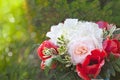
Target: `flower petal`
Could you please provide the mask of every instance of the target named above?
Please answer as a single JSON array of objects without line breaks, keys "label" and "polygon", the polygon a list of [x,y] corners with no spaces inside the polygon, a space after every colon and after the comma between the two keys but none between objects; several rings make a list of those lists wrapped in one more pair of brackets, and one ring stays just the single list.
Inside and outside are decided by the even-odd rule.
[{"label": "flower petal", "polygon": [[76,69],[78,76],[79,76],[83,79],[86,80],[90,80],[90,79],[86,73],[86,71],[83,67],[82,69],[80,64],[78,64],[77,66],[76,64]]},{"label": "flower petal", "polygon": [[107,27],[108,23],[103,21],[97,21],[99,22],[95,22],[99,25],[99,28],[103,28],[102,29]]}]

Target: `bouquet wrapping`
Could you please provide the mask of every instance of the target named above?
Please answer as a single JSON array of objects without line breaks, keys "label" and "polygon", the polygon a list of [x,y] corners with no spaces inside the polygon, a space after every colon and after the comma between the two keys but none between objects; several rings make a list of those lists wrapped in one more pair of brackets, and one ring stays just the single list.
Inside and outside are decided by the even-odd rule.
[{"label": "bouquet wrapping", "polygon": [[[120,28],[117,28],[114,24],[110,24],[107,22],[102,21],[94,22],[82,21],[78,21],[78,19],[67,19],[63,22],[65,23],[60,23],[57,25],[52,26],[51,29],[46,35],[49,39],[42,42],[37,51],[39,57],[42,61],[40,67],[41,65],[41,68],[49,73],[52,70],[60,71],[61,73],[65,71],[67,73],[63,75],[64,76],[69,75],[68,73],[73,73],[72,75],[78,76],[77,77],[78,80],[84,79],[82,80],[85,80],[106,79],[110,79],[110,76],[115,76],[116,71],[117,72],[120,72]],[[60,75],[61,77],[59,77],[59,78],[63,77]]]}]

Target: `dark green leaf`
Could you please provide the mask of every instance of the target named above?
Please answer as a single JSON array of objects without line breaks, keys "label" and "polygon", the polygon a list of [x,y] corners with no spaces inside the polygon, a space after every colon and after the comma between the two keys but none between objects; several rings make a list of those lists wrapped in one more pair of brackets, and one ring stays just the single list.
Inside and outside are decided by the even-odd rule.
[{"label": "dark green leaf", "polygon": [[110,74],[113,76],[115,76],[115,71],[112,65],[108,66],[110,67]]},{"label": "dark green leaf", "polygon": [[118,64],[120,67],[120,58],[115,61],[117,65]]},{"label": "dark green leaf", "polygon": [[115,34],[120,34],[120,28],[116,30],[112,33]]},{"label": "dark green leaf", "polygon": [[113,66],[116,71],[120,72],[120,67],[117,65],[115,65]]},{"label": "dark green leaf", "polygon": [[46,66],[45,67],[44,71],[46,76],[48,76],[49,75],[50,67]]}]

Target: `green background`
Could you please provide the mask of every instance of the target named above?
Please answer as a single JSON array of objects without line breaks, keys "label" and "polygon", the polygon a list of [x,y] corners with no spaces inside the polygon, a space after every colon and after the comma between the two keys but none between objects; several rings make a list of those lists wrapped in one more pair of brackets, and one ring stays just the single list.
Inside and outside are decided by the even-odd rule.
[{"label": "green background", "polygon": [[[40,68],[40,60],[37,55],[36,50],[37,48],[43,40],[47,39],[45,36],[46,32],[49,31],[50,27],[59,23],[59,22],[63,22],[66,18],[77,18],[80,20],[94,21],[95,22],[101,20],[106,21],[110,23],[116,24],[118,28],[120,25],[120,0],[12,0],[0,0],[0,80],[48,80],[44,73]],[[119,76],[111,80],[120,80]]]}]

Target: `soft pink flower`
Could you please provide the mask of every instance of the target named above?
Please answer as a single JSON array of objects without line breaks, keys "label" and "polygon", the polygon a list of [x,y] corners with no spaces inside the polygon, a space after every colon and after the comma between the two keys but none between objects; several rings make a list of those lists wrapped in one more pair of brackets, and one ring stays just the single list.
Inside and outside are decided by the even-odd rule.
[{"label": "soft pink flower", "polygon": [[97,39],[93,37],[87,36],[89,37],[84,37],[79,40],[74,41],[70,43],[68,47],[69,47],[68,51],[71,57],[71,59],[72,63],[76,65],[76,64],[81,63],[85,60],[86,56],[91,54],[91,51],[97,48],[98,49],[102,49],[102,42],[97,41]]}]

